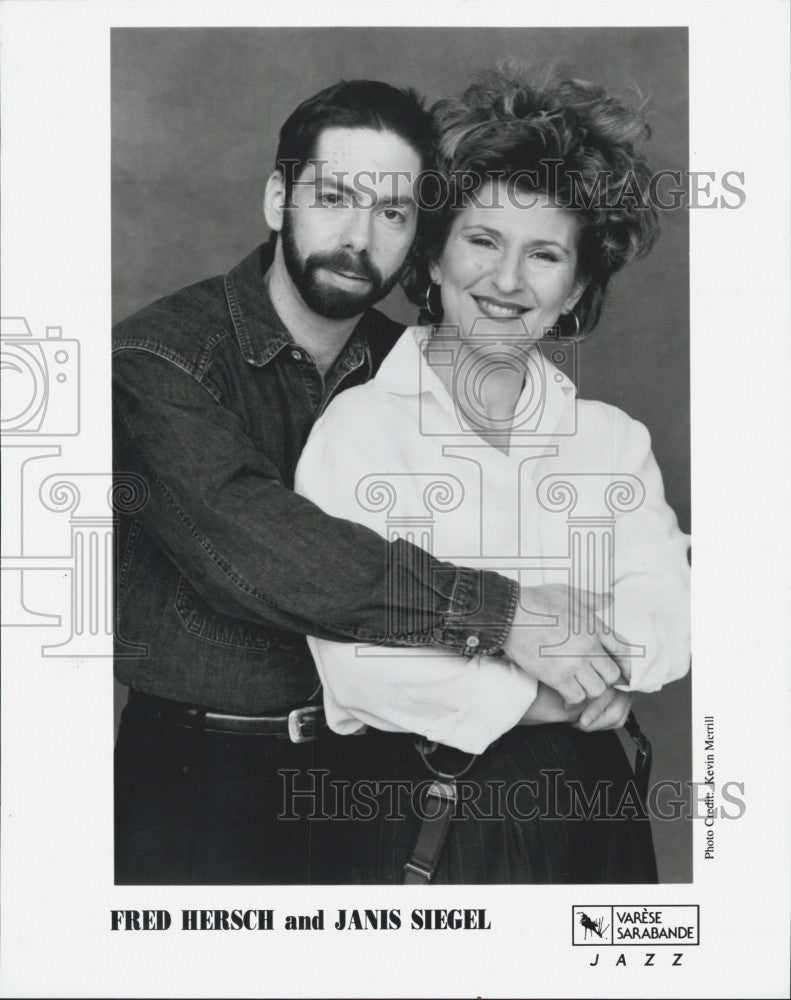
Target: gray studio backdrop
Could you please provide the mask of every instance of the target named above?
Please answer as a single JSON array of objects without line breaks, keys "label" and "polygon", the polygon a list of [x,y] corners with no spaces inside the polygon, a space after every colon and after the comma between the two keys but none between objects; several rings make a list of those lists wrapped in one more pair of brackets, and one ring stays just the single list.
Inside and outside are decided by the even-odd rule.
[{"label": "gray studio backdrop", "polygon": [[[113,29],[112,34],[112,222],[114,321],[182,286],[228,270],[267,236],[261,208],[264,183],[273,165],[280,125],[300,101],[341,78],[374,78],[419,89],[430,101],[459,92],[471,73],[509,56],[530,62],[553,60],[621,95],[639,94],[647,103],[655,168],[686,171],[688,164],[688,52],[686,28],[611,29],[399,28],[175,29]],[[684,209],[662,213],[662,236],[652,255],[613,279],[600,325],[580,350],[578,383],[581,395],[615,404],[648,426],[670,501],[684,530],[689,532],[689,215]],[[639,718],[655,745],[654,777],[683,781],[691,779],[690,687],[688,678],[636,703]],[[692,870],[690,821],[653,822],[661,882],[690,882]],[[398,289],[383,302],[384,311],[408,324],[416,312]]]}]

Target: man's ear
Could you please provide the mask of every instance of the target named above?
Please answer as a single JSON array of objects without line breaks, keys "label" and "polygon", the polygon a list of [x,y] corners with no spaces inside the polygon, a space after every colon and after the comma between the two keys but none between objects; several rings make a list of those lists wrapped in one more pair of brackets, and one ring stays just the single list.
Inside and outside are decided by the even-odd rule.
[{"label": "man's ear", "polygon": [[270,176],[266,184],[263,202],[263,212],[265,220],[271,231],[281,232],[283,224],[283,214],[286,203],[286,194],[285,181],[282,172],[276,169]]}]

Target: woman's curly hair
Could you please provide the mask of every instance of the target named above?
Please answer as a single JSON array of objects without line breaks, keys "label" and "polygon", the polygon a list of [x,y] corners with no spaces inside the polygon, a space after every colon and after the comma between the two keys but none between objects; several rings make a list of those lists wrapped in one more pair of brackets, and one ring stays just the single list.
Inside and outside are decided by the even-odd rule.
[{"label": "woman's curly hair", "polygon": [[[446,188],[427,220],[403,284],[410,300],[424,307],[431,282],[427,264],[441,255],[455,212],[469,204],[470,196],[489,180],[500,180],[522,191],[541,192],[583,219],[578,256],[578,275],[589,282],[575,309],[581,333],[589,332],[598,321],[605,289],[611,276],[632,259],[647,254],[657,237],[658,216],[648,197],[650,171],[640,145],[650,134],[641,108],[631,108],[608,95],[604,88],[582,80],[562,77],[551,68],[529,75],[512,62],[477,75],[459,99],[441,100],[432,109],[440,134],[439,158]],[[437,320],[437,312],[421,314],[421,321]]]}]

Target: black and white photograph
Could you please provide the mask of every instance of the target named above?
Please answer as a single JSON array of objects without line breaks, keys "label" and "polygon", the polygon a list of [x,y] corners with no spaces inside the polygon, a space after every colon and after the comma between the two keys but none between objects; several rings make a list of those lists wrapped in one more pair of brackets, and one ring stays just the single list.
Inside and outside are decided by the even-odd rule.
[{"label": "black and white photograph", "polygon": [[[129,692],[116,747],[116,881],[122,883],[646,883],[659,879],[648,809],[657,813],[662,881],[690,881],[690,826],[647,781],[646,739],[666,780],[690,781],[689,685],[675,684],[689,672],[689,497],[687,29],[340,29],[117,30],[112,33],[113,114],[114,465],[118,481],[137,485],[141,508],[121,518],[115,569],[119,599],[115,674]],[[197,278],[218,268],[226,273],[171,291],[187,274]]]},{"label": "black and white photograph", "polygon": [[[784,770],[767,773],[766,754],[787,766],[788,734],[767,730],[768,709],[788,701],[781,510],[782,471],[770,463],[789,345],[748,346],[770,315],[788,328],[788,192],[775,190],[788,162],[787,65],[770,35],[789,19],[764,2],[755,29],[772,55],[750,57],[740,89],[723,68],[729,16],[710,26],[703,12],[594,10],[569,3],[535,17],[470,5],[382,18],[348,3],[341,18],[231,4],[228,9],[81,3],[2,6],[9,41],[3,76],[3,803],[3,995],[219,996],[702,996],[782,996],[788,963],[788,805]],[[37,100],[19,86],[34,49],[41,54]],[[73,959],[79,939],[103,954],[88,970]],[[744,122],[750,108],[767,148],[760,156]],[[777,111],[755,111],[771,87]]]}]

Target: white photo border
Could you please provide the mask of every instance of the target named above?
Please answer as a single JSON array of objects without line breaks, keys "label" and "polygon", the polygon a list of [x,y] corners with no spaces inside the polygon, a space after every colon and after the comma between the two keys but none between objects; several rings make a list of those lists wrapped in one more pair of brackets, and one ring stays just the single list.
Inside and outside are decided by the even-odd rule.
[{"label": "white photo border", "polygon": [[[558,2],[520,8],[499,1],[370,7],[361,3],[283,5],[248,3],[61,2],[3,3],[2,127],[2,314],[25,315],[35,336],[57,324],[67,339],[79,330],[84,407],[78,436],[68,443],[75,467],[102,473],[110,468],[109,332],[110,328],[110,28],[126,26],[365,25],[690,26],[690,169],[744,172],[747,201],[739,211],[698,211],[691,221],[692,490],[695,561],[693,592],[693,773],[702,778],[703,719],[716,716],[721,774],[744,783],[747,812],[738,822],[719,823],[720,862],[700,865],[704,828],[694,829],[695,880],[692,885],[644,887],[450,886],[432,894],[410,887],[115,887],[112,875],[112,650],[100,657],[43,658],[35,629],[3,628],[2,727],[2,994],[6,996],[632,996],[787,996],[789,955],[789,635],[788,422],[784,398],[789,369],[789,144],[788,5],[764,0],[751,4]],[[111,932],[111,909],[169,909],[177,926],[182,908],[272,908],[276,914],[327,912],[341,908],[429,907],[486,907],[493,931],[366,933],[272,931],[261,933]],[[571,907],[586,903],[608,905],[699,905],[702,943],[686,950],[681,968],[663,958],[644,968],[643,949],[626,949],[628,964],[615,966],[618,949],[604,949],[597,969],[587,951],[571,947]],[[4,478],[4,512],[20,509],[7,491],[19,485]],[[4,440],[4,471],[18,457]],[[4,552],[14,526],[3,518]]]}]

